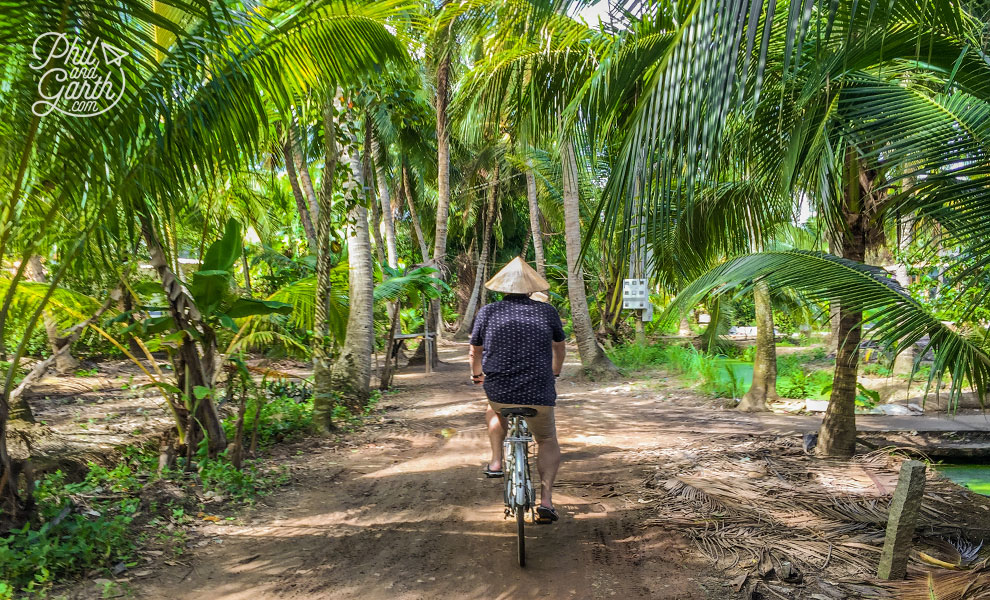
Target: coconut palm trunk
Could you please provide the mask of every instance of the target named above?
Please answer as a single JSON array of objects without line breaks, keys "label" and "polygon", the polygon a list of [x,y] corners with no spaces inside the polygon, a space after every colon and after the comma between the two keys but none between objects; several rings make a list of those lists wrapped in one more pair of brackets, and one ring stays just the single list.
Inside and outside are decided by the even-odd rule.
[{"label": "coconut palm trunk", "polygon": [[617,369],[604,353],[595,336],[590,316],[584,284],[583,271],[579,259],[581,247],[580,200],[576,159],[570,141],[565,141],[562,146],[563,202],[565,225],[565,245],[567,265],[568,291],[574,334],[577,340],[582,365],[586,371],[595,376],[617,374]]},{"label": "coconut palm trunk", "polygon": [[500,165],[497,159],[492,176],[491,191],[486,211],[481,252],[476,270],[471,294],[466,308],[454,337],[455,340],[462,341],[466,340],[470,337],[473,326],[475,315],[477,311],[487,270],[495,211],[495,207],[497,203],[500,171]]},{"label": "coconut palm trunk", "polygon": [[344,344],[332,367],[330,380],[332,388],[340,397],[349,409],[355,412],[362,410],[370,394],[370,383],[374,339],[373,316],[373,290],[374,286],[371,248],[362,162],[358,153],[356,136],[352,131],[346,155],[352,171],[345,197],[354,198],[354,203],[348,213],[348,219],[351,224],[348,241],[349,273],[349,310]]},{"label": "coconut palm trunk", "polygon": [[[838,311],[838,325],[836,333],[838,346],[830,400],[820,431],[816,452],[819,456],[850,456],[854,454],[856,433],[855,410],[859,348],[862,336],[862,311],[840,305]],[[846,149],[843,211],[847,227],[840,233],[838,247],[843,258],[864,263],[866,251],[867,217],[864,213],[872,188],[871,182],[875,174],[862,170],[855,149]]]},{"label": "coconut palm trunk", "polygon": [[[50,347],[55,359],[55,368],[58,373],[63,374],[71,372],[79,366],[79,361],[71,355],[68,339],[59,335],[58,324],[50,312],[45,311],[43,321]],[[26,275],[29,280],[40,283],[47,283],[44,267],[39,256],[34,254],[29,260]]]},{"label": "coconut palm trunk", "polygon": [[532,228],[528,226],[526,235],[524,238],[522,249],[518,256],[522,257],[525,261],[528,253],[529,247],[532,241]]},{"label": "coconut palm trunk", "polygon": [[[370,233],[374,243],[375,258],[380,266],[386,264],[386,255],[381,233],[381,213],[377,198],[373,186],[364,190],[368,194],[367,201],[371,220]],[[362,163],[362,168],[364,173],[373,173],[368,155],[366,154]]]},{"label": "coconut palm trunk", "polygon": [[199,444],[206,437],[208,456],[213,459],[226,448],[227,440],[212,395],[208,394],[202,397],[194,391],[198,388],[213,389],[217,362],[219,355],[216,336],[211,326],[204,321],[192,296],[170,266],[149,217],[143,213],[138,213],[143,236],[150,255],[150,263],[157,273],[162,284],[168,304],[169,312],[175,323],[176,331],[195,331],[199,340],[186,336],[172,356],[172,361],[178,389],[182,391],[190,408],[184,424],[187,464],[190,469]]},{"label": "coconut palm trunk", "polygon": [[294,153],[292,147],[291,136],[287,133],[282,145],[282,151],[286,172],[304,231],[311,252],[315,253],[318,245],[316,229],[313,220],[313,215],[309,208],[308,201],[301,187],[296,169]]},{"label": "coconut palm trunk", "polygon": [[409,211],[414,234],[416,238],[424,264],[430,260],[429,249],[424,236],[420,221],[412,194],[407,166],[404,163],[402,167],[403,185],[403,190]]},{"label": "coconut palm trunk", "polygon": [[[450,196],[450,161],[448,112],[450,97],[450,81],[451,59],[449,51],[445,51],[437,70],[435,103],[436,109],[436,126],[438,161],[438,174],[437,185],[438,195],[436,225],[433,254],[434,265],[438,270],[433,276],[445,279],[446,268],[446,250]],[[439,299],[432,299],[427,322],[428,329],[440,336],[442,328],[442,317]]]},{"label": "coconut palm trunk", "polygon": [[753,370],[753,379],[751,387],[745,394],[737,408],[741,411],[750,412],[769,411],[768,403],[777,400],[776,382],[777,376],[777,366],[772,306],[769,288],[766,282],[758,282],[754,287],[754,297],[757,333]]},{"label": "coconut palm trunk", "polygon": [[293,127],[288,127],[287,137],[290,144],[299,181],[308,203],[309,212],[313,220],[318,219],[320,208],[320,203],[311,179],[308,163],[301,141],[293,131]]},{"label": "coconut palm trunk", "polygon": [[375,173],[383,223],[387,264],[392,268],[397,268],[398,263],[396,235],[390,190],[388,184],[385,169],[380,158],[381,151],[377,136],[373,136],[374,132],[369,125],[368,134],[372,136],[371,141],[371,155],[375,165]]},{"label": "coconut palm trunk", "polygon": [[315,430],[326,433],[335,429],[332,417],[335,402],[331,374],[332,338],[329,331],[329,310],[331,286],[332,255],[331,250],[332,216],[332,196],[335,171],[340,158],[340,150],[336,141],[335,109],[329,100],[323,111],[324,141],[324,167],[318,200],[321,208],[316,219],[317,243],[316,287],[314,313],[314,331],[312,341],[312,350],[314,375],[313,410],[313,419]]},{"label": "coconut palm trunk", "polygon": [[856,427],[855,422],[855,403],[858,363],[858,347],[861,340],[861,312],[839,308],[838,334],[839,343],[830,401],[821,427],[816,451],[819,456],[851,456],[855,450]]},{"label": "coconut palm trunk", "polygon": [[538,203],[537,186],[535,176],[531,169],[527,169],[525,173],[526,181],[527,197],[529,208],[529,216],[537,271],[541,277],[546,277],[545,257],[541,223],[541,217]]},{"label": "coconut palm trunk", "polygon": [[[376,243],[380,248],[379,227],[379,212],[383,224],[385,244],[385,254],[384,261],[379,251],[379,261],[384,262],[392,269],[396,269],[398,265],[396,237],[390,192],[380,154],[380,144],[368,117],[366,127],[366,139],[371,143],[365,144],[369,151],[369,162],[373,167],[364,171],[376,180],[378,193],[376,198],[371,199],[371,204],[374,209],[373,223],[376,234]],[[394,321],[397,303],[390,301],[387,305],[388,322]]]}]

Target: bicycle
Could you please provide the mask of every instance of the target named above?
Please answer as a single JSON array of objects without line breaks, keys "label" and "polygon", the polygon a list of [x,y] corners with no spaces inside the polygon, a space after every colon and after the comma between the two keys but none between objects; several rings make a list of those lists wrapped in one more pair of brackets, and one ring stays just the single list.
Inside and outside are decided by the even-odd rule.
[{"label": "bicycle", "polygon": [[530,473],[529,460],[529,443],[533,441],[525,418],[538,415],[535,409],[523,407],[502,408],[501,413],[508,423],[508,429],[503,448],[503,471],[505,475],[504,497],[505,501],[505,517],[515,517],[517,526],[517,554],[518,562],[521,567],[525,567],[525,539],[524,534],[526,513],[529,512],[535,523],[535,494]]}]

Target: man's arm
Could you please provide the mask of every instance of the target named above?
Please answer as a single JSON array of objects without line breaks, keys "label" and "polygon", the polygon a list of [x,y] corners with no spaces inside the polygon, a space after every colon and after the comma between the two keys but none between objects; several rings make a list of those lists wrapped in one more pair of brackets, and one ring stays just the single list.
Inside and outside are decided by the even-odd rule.
[{"label": "man's arm", "polygon": [[552,367],[554,375],[560,375],[566,352],[566,348],[565,341],[556,342],[552,342],[552,350],[553,356]]},{"label": "man's arm", "polygon": [[472,380],[476,386],[484,382],[484,375],[482,369],[482,361],[483,347],[481,346],[471,345],[469,351],[469,359],[472,375]]}]

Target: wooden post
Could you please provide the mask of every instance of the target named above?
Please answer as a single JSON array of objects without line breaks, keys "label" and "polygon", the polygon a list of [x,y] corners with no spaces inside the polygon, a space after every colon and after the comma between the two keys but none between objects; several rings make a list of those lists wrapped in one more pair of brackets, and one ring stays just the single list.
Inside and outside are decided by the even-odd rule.
[{"label": "wooden post", "polygon": [[904,462],[901,468],[898,482],[890,505],[885,540],[878,567],[878,578],[883,579],[903,579],[906,574],[906,567],[925,486],[926,464],[912,460]]},{"label": "wooden post", "polygon": [[427,317],[428,315],[427,310],[428,312],[429,302],[424,294],[422,301],[423,303],[424,327],[424,331],[423,344],[425,344],[424,349],[425,374],[432,374],[433,362],[433,356],[430,332],[428,325],[429,321]]}]

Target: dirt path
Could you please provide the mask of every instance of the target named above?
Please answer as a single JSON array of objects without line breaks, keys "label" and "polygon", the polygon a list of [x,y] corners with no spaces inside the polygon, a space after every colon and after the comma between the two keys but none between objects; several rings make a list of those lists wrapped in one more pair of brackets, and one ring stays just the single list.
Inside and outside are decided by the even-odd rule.
[{"label": "dirt path", "polygon": [[[181,558],[181,563],[128,582],[137,598],[209,598],[215,600],[287,598],[359,599],[660,598],[732,598],[731,589],[713,574],[686,539],[674,534],[640,526],[645,514],[636,490],[649,468],[654,470],[661,427],[650,413],[656,400],[585,392],[594,387],[562,383],[558,424],[565,460],[554,497],[563,519],[553,526],[530,526],[527,539],[529,565],[521,570],[515,563],[514,522],[503,519],[499,480],[482,479],[479,468],[488,448],[482,421],[483,393],[468,382],[463,347],[443,351],[441,370],[429,377],[408,368],[396,381],[402,392],[383,400],[394,423],[367,433],[356,447],[317,447],[295,461],[295,484],[233,524],[198,525],[199,546]],[[667,434],[664,441],[677,445],[676,434]]]}]

